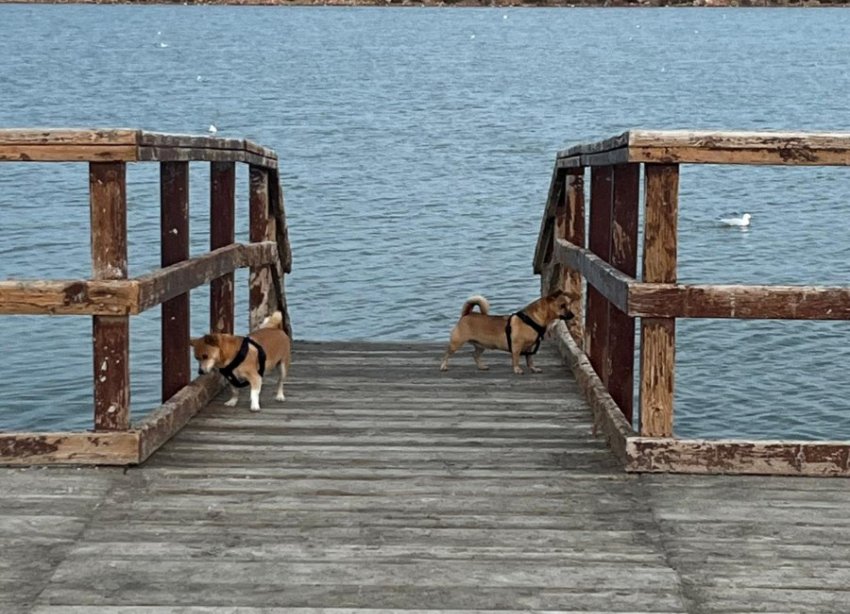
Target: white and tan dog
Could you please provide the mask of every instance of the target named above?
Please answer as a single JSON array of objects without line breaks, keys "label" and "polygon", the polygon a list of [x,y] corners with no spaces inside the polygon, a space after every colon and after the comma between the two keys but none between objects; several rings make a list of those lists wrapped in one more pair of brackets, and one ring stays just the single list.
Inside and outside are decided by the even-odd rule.
[{"label": "white and tan dog", "polygon": [[209,373],[215,368],[230,381],[232,396],[224,405],[235,406],[238,401],[239,388],[250,385],[251,411],[260,411],[259,399],[264,372],[279,365],[280,375],[276,397],[279,402],[285,400],[283,384],[291,363],[291,345],[290,338],[282,328],[283,319],[281,312],[277,311],[265,319],[260,326],[246,337],[220,333],[212,333],[190,340],[195,357],[199,362],[199,373]]},{"label": "white and tan dog", "polygon": [[[442,371],[448,370],[448,358],[467,342],[474,346],[473,358],[478,368],[484,370],[490,368],[483,364],[481,357],[485,349],[498,349],[511,353],[513,370],[516,374],[524,374],[519,364],[520,355],[524,355],[529,369],[536,373],[542,370],[533,365],[533,355],[537,350],[544,334],[553,321],[560,319],[566,321],[574,317],[569,308],[569,298],[564,292],[560,291],[534,301],[519,311],[509,315],[489,315],[490,308],[487,300],[481,296],[474,296],[467,300],[462,307],[461,316],[451,333],[449,346],[444,356],[440,367]],[[473,312],[474,306],[478,306],[480,313]]]}]

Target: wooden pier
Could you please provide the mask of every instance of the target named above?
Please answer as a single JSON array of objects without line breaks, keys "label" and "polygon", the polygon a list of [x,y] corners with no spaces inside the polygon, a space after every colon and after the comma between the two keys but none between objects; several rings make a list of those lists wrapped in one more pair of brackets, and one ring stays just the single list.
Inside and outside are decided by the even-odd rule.
[{"label": "wooden pier", "polygon": [[[679,163],[850,165],[850,135],[786,135],[635,132],[566,150],[556,160],[534,261],[545,291],[561,288],[570,293],[577,318],[552,330],[537,362],[544,374],[514,376],[507,355],[492,355],[488,372],[477,371],[470,356],[459,356],[446,374],[437,369],[444,344],[296,342],[286,402],[278,403],[267,385],[260,413],[222,405],[221,381],[211,374],[190,382],[188,292],[201,285],[211,284],[210,327],[221,332],[233,330],[234,269],[249,266],[250,322],[277,308],[286,311],[284,282],[291,260],[276,153],[247,141],[127,131],[0,131],[0,162],[75,161],[88,163],[92,218],[92,279],[0,281],[0,313],[92,317],[94,347],[92,432],[0,433],[0,463],[13,466],[0,469],[0,612],[14,614],[292,613],[297,614],[481,614],[487,612],[848,612],[850,577],[850,492],[844,479],[730,475],[673,475],[669,472],[850,475],[850,442],[683,441],[674,436],[675,320],[680,317],[850,319],[850,288],[681,285],[676,280]],[[151,161],[161,163],[162,268],[129,280],[126,267],[125,164]],[[135,420],[129,407],[128,318],[163,304],[162,406]],[[189,258],[186,240],[188,162],[210,162],[210,253]],[[234,164],[250,165],[250,242],[234,243]],[[643,273],[637,277],[640,206],[645,210]],[[591,167],[587,199],[584,170]]]},{"label": "wooden pier", "polygon": [[446,374],[438,370],[443,344],[348,344],[299,342],[286,402],[277,404],[268,388],[260,414],[212,403],[142,466],[128,469],[102,467],[5,469],[0,476],[0,611],[11,614],[160,614],[182,612],[329,614],[531,612],[846,612],[850,574],[849,490],[845,481],[802,478],[628,474],[591,429],[590,415],[579,391],[550,346],[541,351],[542,375],[514,377],[507,356],[490,358],[491,371],[477,372],[469,355],[460,355]]}]

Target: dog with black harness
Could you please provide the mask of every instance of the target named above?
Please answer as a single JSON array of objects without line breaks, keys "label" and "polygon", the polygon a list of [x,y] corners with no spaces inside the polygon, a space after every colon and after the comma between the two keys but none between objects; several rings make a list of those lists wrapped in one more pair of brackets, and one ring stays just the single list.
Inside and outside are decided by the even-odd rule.
[{"label": "dog with black harness", "polygon": [[[449,357],[465,344],[470,343],[474,348],[473,358],[477,367],[481,370],[488,370],[481,357],[485,349],[502,350],[511,353],[513,370],[517,374],[525,373],[519,364],[521,356],[525,356],[528,369],[536,374],[542,370],[534,366],[533,357],[537,352],[546,331],[552,323],[559,319],[565,321],[572,319],[573,315],[569,308],[570,299],[562,290],[536,300],[510,315],[490,315],[490,305],[486,298],[476,295],[467,300],[462,307],[460,319],[451,332],[449,345],[444,356],[440,367],[442,371],[447,371]],[[479,312],[473,311],[477,305]]]},{"label": "dog with black harness", "polygon": [[259,399],[264,373],[279,366],[280,372],[276,400],[281,401],[285,400],[283,385],[291,363],[291,347],[290,338],[283,329],[283,320],[281,312],[275,312],[264,320],[261,326],[246,336],[240,336],[218,333],[213,333],[191,340],[194,354],[199,363],[199,373],[207,373],[216,370],[227,379],[231,386],[231,398],[224,404],[231,407],[237,405],[240,388],[250,386],[251,411],[260,411]]}]

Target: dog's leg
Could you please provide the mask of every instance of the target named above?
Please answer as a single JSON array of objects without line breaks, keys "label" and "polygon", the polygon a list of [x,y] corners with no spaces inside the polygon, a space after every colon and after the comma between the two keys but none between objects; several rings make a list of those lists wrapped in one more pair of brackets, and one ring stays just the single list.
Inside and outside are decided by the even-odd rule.
[{"label": "dog's leg", "polygon": [[484,347],[476,343],[473,343],[474,347],[474,352],[473,357],[476,365],[479,370],[489,370],[489,366],[485,365],[482,360],[481,357],[484,351]]},{"label": "dog's leg", "polygon": [[520,350],[514,345],[512,352],[512,365],[514,373],[523,376],[524,372],[519,363],[520,355]]},{"label": "dog's leg", "polygon": [[453,333],[449,345],[443,358],[440,368],[441,371],[448,371],[448,361],[449,357],[459,349],[465,342],[465,340],[458,340]]},{"label": "dog's leg", "polygon": [[259,401],[262,384],[262,377],[257,374],[252,374],[252,376],[248,378],[250,383],[250,393],[251,403],[250,410],[254,412],[260,411],[260,406]]},{"label": "dog's leg", "polygon": [[526,357],[526,362],[528,367],[531,372],[536,373],[541,373],[542,371],[543,370],[539,368],[534,366],[533,361],[533,357],[531,354],[527,354]]},{"label": "dog's leg", "polygon": [[231,393],[231,398],[223,404],[229,407],[233,407],[237,405],[239,393],[239,389],[231,385],[230,387]]},{"label": "dog's leg", "polygon": [[286,376],[286,366],[282,360],[279,365],[280,372],[280,376],[277,389],[276,400],[281,401],[285,401],[284,388],[284,380]]}]

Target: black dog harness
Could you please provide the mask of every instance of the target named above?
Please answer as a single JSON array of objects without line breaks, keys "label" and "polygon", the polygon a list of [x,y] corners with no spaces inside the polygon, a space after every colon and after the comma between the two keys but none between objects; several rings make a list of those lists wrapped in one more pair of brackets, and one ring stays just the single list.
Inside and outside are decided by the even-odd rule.
[{"label": "black dog harness", "polygon": [[533,355],[537,353],[546,330],[546,328],[535,321],[523,311],[519,311],[509,316],[506,325],[505,330],[507,341],[508,351],[512,353],[511,326],[511,319],[515,316],[534,330],[538,335],[533,347],[530,351],[522,351],[521,355],[526,356]]},{"label": "black dog harness", "polygon": [[233,372],[246,359],[249,349],[249,345],[254,346],[258,354],[258,372],[260,376],[263,376],[265,368],[266,356],[265,352],[261,346],[255,341],[249,337],[245,337],[239,351],[234,359],[228,365],[218,370],[234,387],[241,388],[250,385],[248,381],[238,379]]}]

